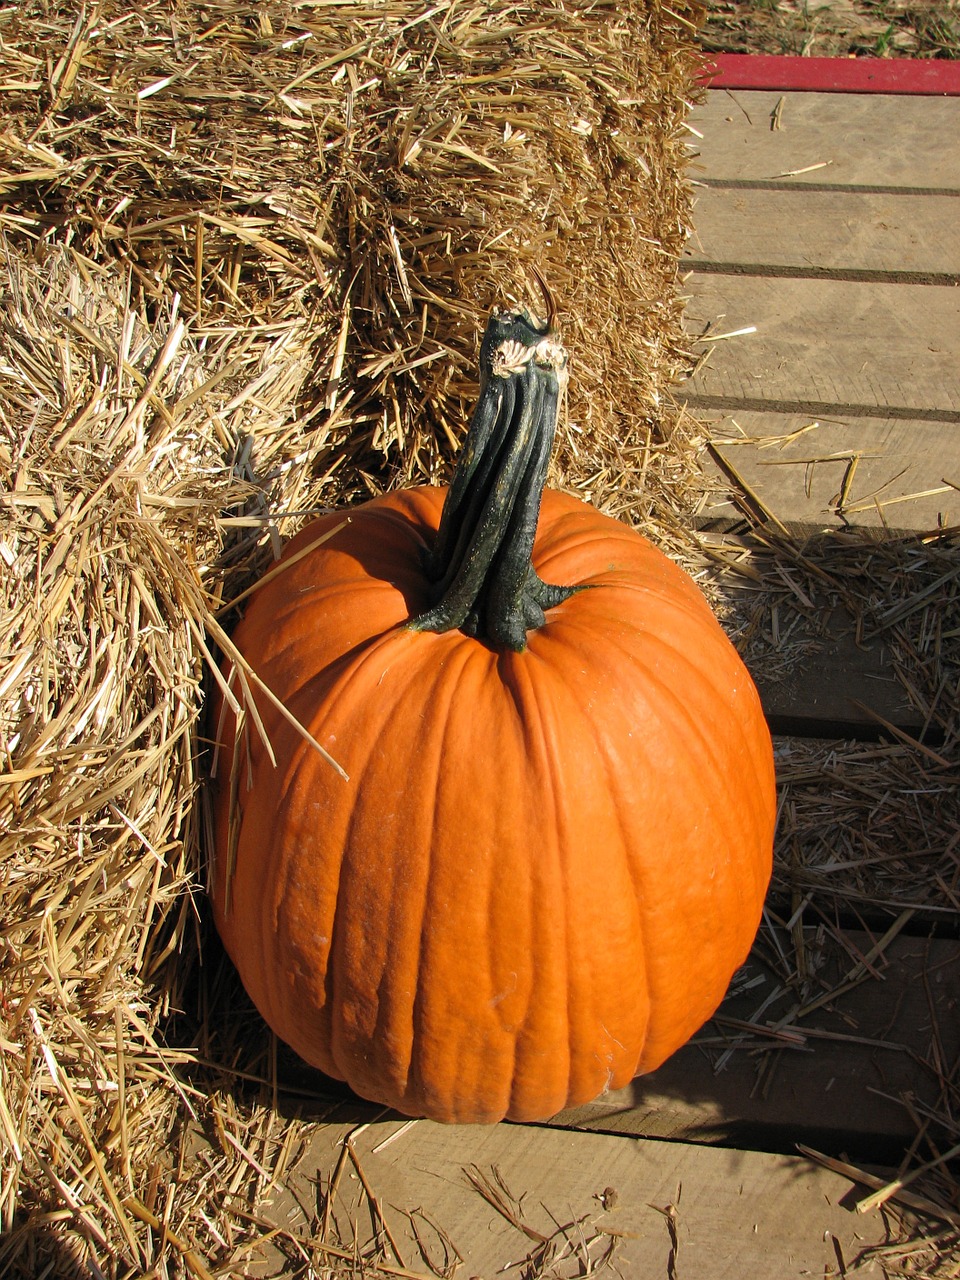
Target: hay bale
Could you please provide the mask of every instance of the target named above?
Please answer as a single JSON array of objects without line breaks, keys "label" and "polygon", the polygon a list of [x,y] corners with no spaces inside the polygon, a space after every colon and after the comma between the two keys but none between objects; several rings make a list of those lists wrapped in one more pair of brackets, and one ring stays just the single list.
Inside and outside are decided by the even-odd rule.
[{"label": "hay bale", "polygon": [[649,514],[669,529],[686,502],[691,466],[660,404],[683,355],[676,271],[688,210],[682,126],[694,63],[688,41],[698,6],[654,3],[479,6],[460,1],[243,7],[223,1],[174,11],[160,3],[68,7],[29,1],[2,14],[0,184],[6,274],[0,297],[0,843],[5,927],[0,963],[1,1272],[12,1275],[119,1274],[159,1266],[172,1276],[246,1264],[270,1228],[249,1211],[294,1156],[302,1126],[275,1111],[276,1049],[209,947],[203,899],[200,712],[203,678],[228,605],[307,515],[402,480],[439,473],[464,430],[480,321],[491,302],[529,295],[537,267],[562,301],[564,334],[579,356],[559,475],[610,507]]},{"label": "hay bale", "polygon": [[[183,939],[197,918],[192,896],[199,887],[196,732],[204,661],[217,626],[214,614],[221,547],[233,537],[237,555],[261,539],[262,513],[278,497],[311,506],[315,484],[300,439],[292,442],[288,406],[310,369],[308,335],[293,324],[262,338],[225,330],[217,342],[196,343],[174,311],[149,318],[131,306],[129,280],[59,249],[42,266],[9,250],[0,339],[0,466],[3,476],[0,553],[4,561],[0,683],[0,865],[3,869],[4,947],[0,968],[4,1029],[1,1121],[7,1145],[2,1210],[8,1238],[0,1247],[0,1270],[24,1249],[23,1274],[39,1274],[43,1267],[15,1228],[17,1210],[71,1209],[57,1246],[129,1255],[139,1232],[122,1206],[172,1132],[183,1098],[168,1079],[157,1034],[182,983]],[[253,435],[266,484],[223,462]]]},{"label": "hay bale", "polygon": [[392,478],[433,475],[461,431],[473,391],[477,333],[491,304],[528,293],[537,266],[560,300],[565,339],[578,358],[565,457],[572,465],[586,438],[606,441],[606,452],[638,450],[659,422],[659,399],[685,358],[676,285],[677,264],[689,219],[683,123],[691,87],[690,38],[701,7],[687,2],[669,9],[652,0],[494,5],[386,0],[366,6],[291,4],[278,11],[220,0],[191,15],[171,16],[162,0],[75,11],[34,1],[5,15],[0,79],[7,119],[0,159],[0,188],[17,198],[0,217],[9,234],[41,238],[58,231],[95,261],[127,264],[147,298],[178,292],[194,327],[241,313],[261,324],[306,304],[316,324],[310,403],[351,409],[351,460]]}]

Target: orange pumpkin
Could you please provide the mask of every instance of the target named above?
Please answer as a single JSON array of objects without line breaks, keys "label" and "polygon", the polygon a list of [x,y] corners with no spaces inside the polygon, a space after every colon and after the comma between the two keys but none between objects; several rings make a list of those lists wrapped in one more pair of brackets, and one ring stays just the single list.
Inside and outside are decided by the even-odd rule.
[{"label": "orange pumpkin", "polygon": [[[494,317],[485,339],[480,403],[452,490],[425,487],[393,493],[308,526],[287,548],[284,568],[255,593],[232,639],[256,673],[348,775],[343,778],[270,702],[256,699],[276,764],[247,716],[240,734],[221,701],[211,720],[219,737],[211,888],[217,926],[250,995],[270,1026],[310,1064],[399,1112],[453,1122],[542,1119],[654,1069],[710,1017],[752,944],[770,874],[775,801],[771,743],[754,684],[694,583],[642,536],[569,496],[541,490],[562,374],[562,353],[525,314]],[[499,466],[513,450],[537,493],[515,480],[508,514],[501,500],[512,484]],[[570,586],[546,588],[538,573]],[[527,431],[526,453],[513,445]]]}]

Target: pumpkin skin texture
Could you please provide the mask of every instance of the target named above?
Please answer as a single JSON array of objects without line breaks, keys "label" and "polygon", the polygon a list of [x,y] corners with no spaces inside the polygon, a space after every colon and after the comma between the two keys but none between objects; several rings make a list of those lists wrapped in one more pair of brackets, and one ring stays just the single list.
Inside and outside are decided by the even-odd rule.
[{"label": "pumpkin skin texture", "polygon": [[771,869],[775,798],[771,742],[753,682],[695,584],[638,533],[569,496],[544,491],[533,553],[534,568],[547,580],[583,588],[551,609],[520,653],[453,630],[440,634],[407,625],[432,604],[423,558],[435,540],[446,489],[423,487],[394,493],[307,526],[285,551],[285,562],[339,524],[344,527],[255,591],[232,639],[261,679],[350,776],[347,782],[263,697],[253,693],[277,762],[274,766],[249,718],[236,743],[233,714],[216,699],[209,723],[219,739],[211,887],[216,925],[251,998],[274,1031],[310,1064],[401,1113],[460,1123],[543,1119],[655,1069],[712,1015],[753,942]]}]

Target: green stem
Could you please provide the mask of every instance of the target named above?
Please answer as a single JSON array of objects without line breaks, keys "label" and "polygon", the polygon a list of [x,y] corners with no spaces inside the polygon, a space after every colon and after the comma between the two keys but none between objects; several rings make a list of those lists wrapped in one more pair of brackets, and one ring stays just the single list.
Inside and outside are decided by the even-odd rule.
[{"label": "green stem", "polygon": [[524,650],[527,631],[544,625],[544,611],[568,598],[577,588],[548,585],[537,576],[531,560],[540,506],[566,372],[566,352],[524,311],[493,314],[482,342],[480,395],[444,507],[436,540],[425,567],[434,589],[432,606],[409,624],[415,629],[441,632],[458,628],[492,644]]}]

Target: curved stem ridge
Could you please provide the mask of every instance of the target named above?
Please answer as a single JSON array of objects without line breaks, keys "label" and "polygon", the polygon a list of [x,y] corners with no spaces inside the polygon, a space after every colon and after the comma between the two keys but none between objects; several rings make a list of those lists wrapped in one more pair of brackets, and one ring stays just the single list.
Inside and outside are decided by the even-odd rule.
[{"label": "curved stem ridge", "polygon": [[562,602],[578,588],[544,584],[532,566],[532,553],[559,405],[566,378],[566,352],[527,312],[496,313],[490,320],[481,347],[481,382],[479,398],[444,506],[436,541],[426,559],[426,570],[435,590],[432,606],[409,624],[416,630],[445,631],[458,628],[491,643],[520,651],[526,647],[527,631],[544,625],[544,610]]}]

